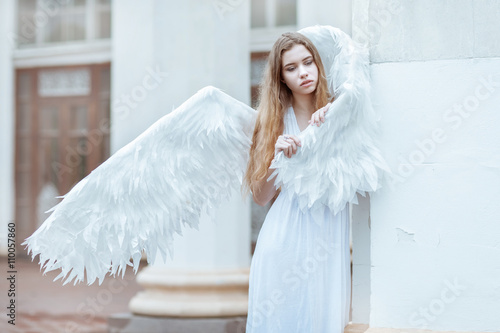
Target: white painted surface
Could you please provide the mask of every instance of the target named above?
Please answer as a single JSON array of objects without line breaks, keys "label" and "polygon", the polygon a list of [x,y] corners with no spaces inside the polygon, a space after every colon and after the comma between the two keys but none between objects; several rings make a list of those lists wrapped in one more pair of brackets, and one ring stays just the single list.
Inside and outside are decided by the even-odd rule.
[{"label": "white painted surface", "polygon": [[406,1],[354,0],[353,37],[370,48],[374,107],[382,118],[382,148],[396,175],[393,185],[371,195],[371,296],[370,327],[419,328],[446,331],[500,331],[500,320],[497,314],[500,303],[500,222],[500,209],[496,203],[500,198],[500,160],[499,131],[500,75],[499,20],[500,4],[496,1]]},{"label": "white painted surface", "polygon": [[[437,59],[449,59],[479,57],[491,57],[500,56],[500,40],[497,36],[500,29],[500,7],[497,0],[476,1],[472,0],[451,0],[443,1],[423,0],[419,1],[385,0],[370,0],[368,10],[370,19],[362,25],[358,25],[355,30],[358,39],[369,39],[371,47],[371,58],[373,62],[402,61],[415,61]],[[358,5],[366,2],[366,0],[358,0]]]},{"label": "white painted surface", "polygon": [[[229,7],[217,7],[218,2],[187,1],[179,2],[174,6],[169,2],[154,0],[142,1],[126,0],[113,2],[112,113],[112,151],[116,151],[141,133],[154,122],[177,107],[204,86],[212,85],[221,89],[236,99],[248,103],[250,98],[249,29],[249,2],[231,2]],[[174,244],[175,255],[173,261],[168,261],[166,267],[184,270],[204,270],[248,267],[250,263],[250,214],[248,201],[242,202],[237,192],[234,199],[219,210],[215,225],[210,221],[202,220],[199,232],[191,229],[185,231],[183,237],[176,237]],[[160,256],[156,263],[163,265]]]},{"label": "white painted surface", "polygon": [[370,0],[352,0],[352,15],[351,17],[352,21],[351,27],[352,31],[351,35],[354,40],[363,44],[370,42],[367,28],[369,21],[369,4]]},{"label": "white painted surface", "polygon": [[[138,3],[132,0],[126,0],[113,4],[112,79],[112,97],[114,130],[112,134],[112,151],[115,151],[130,141],[161,117],[177,107],[204,86],[212,85],[221,89],[233,97],[246,103],[250,98],[249,79],[250,75],[249,55],[249,5],[245,2],[228,7],[216,7],[217,2],[185,1],[174,6],[170,2],[149,0]],[[154,89],[149,89],[143,84],[152,76],[150,72],[159,73]],[[138,92],[146,90],[144,97]]]},{"label": "white painted surface", "polygon": [[500,7],[497,0],[485,0],[481,1],[473,1],[474,23],[474,57],[496,57],[500,56],[500,38],[498,38],[500,29]]},{"label": "white painted surface", "polygon": [[12,14],[15,7],[15,1],[11,0],[5,1],[0,1],[0,36],[4,37],[0,39],[0,254],[7,254],[7,226],[9,222],[13,221],[15,212],[14,172],[14,153],[15,145],[14,136],[15,130],[14,97],[14,71],[12,63],[12,51],[14,46],[7,37],[13,31],[15,18]]},{"label": "white painted surface", "polygon": [[328,1],[322,0],[297,0],[297,26],[298,30],[310,26],[318,24],[321,25],[331,25],[339,28],[351,36],[352,19],[351,21],[352,13],[352,0],[332,0]]},{"label": "white painted surface", "polygon": [[371,316],[370,323],[371,327],[426,328],[435,330],[478,331],[498,331],[500,327],[498,312],[500,305],[500,205],[500,130],[500,58],[491,58],[378,64],[372,66],[373,98],[376,109],[381,116],[383,150],[399,180],[394,182],[393,186],[371,196],[372,241],[371,256]]},{"label": "white painted surface", "polygon": [[370,201],[369,196],[363,197],[358,194],[358,205],[351,205],[352,209],[351,227],[352,247],[352,296],[351,300],[352,316],[352,322],[358,324],[369,324],[370,310],[370,275],[371,267],[370,250],[371,246],[370,231]]},{"label": "white painted surface", "polygon": [[111,59],[111,40],[97,40],[90,42],[73,42],[73,43],[45,46],[41,48],[34,48],[16,49],[13,54],[14,58],[14,67],[19,68],[44,67],[59,66],[65,66],[100,63],[108,63]]},{"label": "white painted surface", "polygon": [[[112,3],[112,52],[111,75],[111,153],[115,152],[136,137],[159,118],[171,111],[171,107],[165,107],[166,98],[162,99],[162,95],[167,92],[166,80],[162,72],[166,72],[166,68],[161,68],[153,60],[154,47],[155,47],[153,27],[154,0],[142,1],[140,5],[129,0]],[[154,73],[157,73],[157,80],[152,79]]]},{"label": "white painted surface", "polygon": [[[372,62],[419,60],[465,58],[473,56],[474,31],[473,22],[473,0],[434,1],[430,0],[416,1],[393,1],[400,4],[386,15],[381,12],[387,9],[387,1],[375,0],[370,2],[370,16],[373,22],[376,16],[380,25],[379,39],[376,43],[372,43]],[[370,31],[376,33],[375,27]]]},{"label": "white painted surface", "polygon": [[231,269],[244,269],[250,267],[250,254],[251,242],[249,238],[250,232],[250,207],[249,203],[250,197],[244,202],[239,195],[235,195],[231,200],[218,209],[213,222],[203,213],[199,230],[187,228],[183,232],[183,236],[175,235],[174,240],[174,256],[164,264],[162,256],[158,254],[156,265],[164,266],[169,269],[191,271],[209,271]]}]

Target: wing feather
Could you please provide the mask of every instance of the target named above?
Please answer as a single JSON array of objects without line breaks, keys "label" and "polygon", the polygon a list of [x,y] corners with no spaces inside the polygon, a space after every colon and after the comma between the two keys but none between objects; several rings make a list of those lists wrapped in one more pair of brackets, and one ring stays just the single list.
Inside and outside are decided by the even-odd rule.
[{"label": "wing feather", "polygon": [[289,195],[297,197],[301,209],[316,209],[326,205],[335,213],[340,211],[347,202],[357,203],[356,194],[374,191],[381,187],[382,179],[390,174],[390,170],[377,147],[376,137],[377,133],[377,120],[371,103],[370,94],[369,59],[367,50],[358,45],[346,34],[339,29],[329,26],[313,26],[298,31],[311,40],[318,50],[326,72],[329,90],[335,99],[325,116],[325,122],[319,127],[309,126],[299,135],[302,145],[293,157],[287,159],[282,152],[276,156],[270,167],[275,169],[269,180],[276,176],[275,186],[284,188]]},{"label": "wing feather", "polygon": [[56,279],[63,279],[65,284],[75,280],[75,284],[83,280],[86,271],[87,283],[92,284],[97,278],[100,284],[107,274],[124,274],[127,266],[132,266],[137,271],[143,250],[146,254],[149,262],[153,261],[158,250],[165,259],[168,254],[172,255],[173,233],[182,234],[182,227],[198,228],[200,214],[204,210],[210,215],[211,209],[230,197],[233,190],[239,188],[246,167],[256,113],[253,109],[213,87],[204,87],[175,110],[159,120],[134,140],[118,151],[81,181],[73,187],[53,209],[52,213],[39,229],[24,242],[33,258],[40,255],[40,265],[47,271],[62,269]]}]

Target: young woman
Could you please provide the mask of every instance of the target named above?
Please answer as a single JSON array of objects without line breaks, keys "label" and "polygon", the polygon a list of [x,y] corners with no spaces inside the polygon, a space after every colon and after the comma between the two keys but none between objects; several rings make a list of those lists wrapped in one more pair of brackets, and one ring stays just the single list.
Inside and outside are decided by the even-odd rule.
[{"label": "young woman", "polygon": [[299,33],[285,33],[276,41],[269,56],[264,79],[261,85],[259,111],[254,131],[249,162],[244,180],[256,203],[264,205],[274,198],[274,202],[266,217],[258,238],[250,272],[249,303],[246,332],[289,333],[325,333],[342,332],[349,319],[350,291],[350,268],[348,204],[335,216],[326,206],[323,211],[313,213],[301,211],[295,198],[275,189],[273,179],[267,181],[274,170],[269,168],[274,156],[281,152],[288,158],[292,157],[302,145],[298,136],[307,126],[320,126],[328,109],[330,99],[324,69],[318,52],[310,40]]}]

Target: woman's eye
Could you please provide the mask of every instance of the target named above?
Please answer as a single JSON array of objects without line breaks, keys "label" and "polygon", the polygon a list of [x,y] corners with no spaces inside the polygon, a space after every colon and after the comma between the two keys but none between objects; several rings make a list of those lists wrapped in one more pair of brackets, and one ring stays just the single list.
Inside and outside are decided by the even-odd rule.
[{"label": "woman's eye", "polygon": [[288,71],[290,72],[294,70],[296,68],[294,67],[288,67],[287,70]]},{"label": "woman's eye", "polygon": [[304,64],[309,65],[310,65],[314,62],[312,61],[308,61]]}]

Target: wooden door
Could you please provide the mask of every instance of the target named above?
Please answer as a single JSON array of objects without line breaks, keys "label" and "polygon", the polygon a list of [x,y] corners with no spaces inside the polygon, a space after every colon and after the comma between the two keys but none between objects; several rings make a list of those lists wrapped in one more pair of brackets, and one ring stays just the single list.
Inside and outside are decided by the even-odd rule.
[{"label": "wooden door", "polygon": [[35,231],[48,215],[43,213],[60,201],[54,197],[66,194],[69,190],[109,156],[109,64],[100,65],[29,69],[18,70],[16,74],[17,81],[16,92],[17,96],[16,117],[16,213],[18,244]]}]

